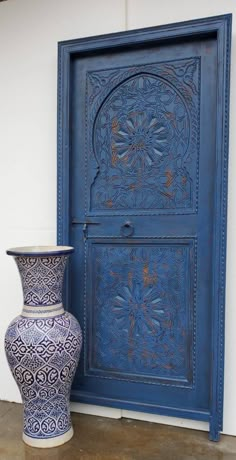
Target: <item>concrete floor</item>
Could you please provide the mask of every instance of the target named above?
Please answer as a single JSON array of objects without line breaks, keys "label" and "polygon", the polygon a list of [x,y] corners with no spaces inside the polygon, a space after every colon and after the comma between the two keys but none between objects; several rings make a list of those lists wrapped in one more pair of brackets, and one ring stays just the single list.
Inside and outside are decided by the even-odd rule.
[{"label": "concrete floor", "polygon": [[207,433],[145,422],[126,419],[117,420],[99,417],[77,414],[72,414],[75,435],[72,440],[60,447],[51,449],[36,449],[25,445],[21,440],[22,418],[22,405],[4,402],[0,402],[0,460],[110,460],[236,460],[236,438],[222,435],[220,443],[209,442]]}]

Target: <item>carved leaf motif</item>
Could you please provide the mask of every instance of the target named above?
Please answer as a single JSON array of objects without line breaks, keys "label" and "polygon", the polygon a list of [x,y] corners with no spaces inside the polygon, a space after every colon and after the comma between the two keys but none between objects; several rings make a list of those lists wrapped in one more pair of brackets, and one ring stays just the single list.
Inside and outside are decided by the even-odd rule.
[{"label": "carved leaf motif", "polygon": [[94,361],[91,367],[124,373],[130,373],[140,375],[144,373],[152,377],[160,376],[165,377],[183,376],[187,375],[186,351],[189,346],[188,331],[186,295],[188,248],[184,247],[127,247],[103,246],[96,249],[95,268],[96,274],[95,308],[94,315],[95,321],[93,353]]},{"label": "carved leaf motif", "polygon": [[[196,116],[198,112],[199,96],[197,88],[198,80],[198,59],[192,59],[168,64],[150,65],[128,70],[120,69],[108,71],[89,73],[89,93],[94,95],[92,103],[88,108],[88,115],[90,112],[88,138],[93,138],[93,144],[87,147],[93,151],[98,167],[90,182],[90,209],[106,211],[158,209],[162,210],[191,209],[196,199],[196,178],[198,155]],[[95,93],[91,90],[95,84]],[[111,89],[107,99],[105,96]]]}]

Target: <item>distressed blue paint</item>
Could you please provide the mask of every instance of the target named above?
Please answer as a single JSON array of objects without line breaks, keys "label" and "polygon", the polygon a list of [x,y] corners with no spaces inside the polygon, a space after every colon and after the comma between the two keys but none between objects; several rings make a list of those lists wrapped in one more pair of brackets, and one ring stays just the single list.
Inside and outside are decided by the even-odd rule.
[{"label": "distressed blue paint", "polygon": [[[160,64],[114,69],[97,72],[87,72],[87,110],[88,142],[86,146],[89,151],[94,150],[98,171],[91,188],[91,201],[89,205],[90,210],[121,210],[130,214],[133,210],[141,210],[171,209],[176,213],[182,209],[188,212],[192,212],[194,202],[196,208],[196,197],[198,154],[198,133],[200,65],[199,57],[194,59],[177,60]],[[156,179],[157,175],[160,179],[158,186]],[[90,184],[88,179],[88,189]]]},{"label": "distressed blue paint", "polygon": [[166,244],[134,246],[99,243],[93,243],[90,248],[89,256],[94,261],[92,275],[93,297],[89,327],[90,331],[95,330],[87,344],[86,356],[87,366],[87,374],[131,380],[139,382],[161,382],[177,385],[192,385],[193,371],[192,367],[193,325],[189,324],[192,320],[194,307],[190,279],[193,268],[190,257],[190,253],[193,249],[193,242],[189,241],[182,244]]},{"label": "distressed blue paint", "polygon": [[[74,312],[83,324],[85,338],[84,355],[72,392],[73,399],[84,402],[209,421],[211,440],[217,440],[222,427],[223,405],[224,317],[228,135],[228,113],[231,15],[217,17],[141,30],[64,42],[59,45],[58,178],[58,243],[76,246],[67,286],[71,286],[72,305],[76,305]],[[114,319],[113,330],[107,331],[101,320],[103,315],[110,319],[107,291],[111,293],[111,310],[124,306],[127,300],[122,287],[129,266],[137,278],[131,289],[134,298],[144,300],[146,288],[139,279],[143,262],[139,261],[135,267],[129,257],[131,249],[151,252],[150,263],[164,246],[170,255],[179,244],[189,253],[191,270],[187,270],[190,287],[185,285],[185,295],[189,300],[189,316],[184,324],[190,341],[181,344],[189,360],[189,368],[176,362],[177,380],[173,369],[164,375],[160,369],[155,373],[149,360],[145,375],[145,359],[128,361],[125,352],[121,361],[114,360],[111,345],[105,354],[106,341],[110,344],[113,335],[118,338],[114,350],[122,346]],[[113,283],[106,272],[108,266],[113,264],[120,257],[120,281],[116,279]],[[76,221],[90,221],[101,225],[88,225],[84,236],[82,225],[71,224],[71,217]],[[162,100],[157,112],[152,98],[162,99],[162,93],[170,97]],[[126,314],[126,326],[122,325],[121,333],[122,339],[131,319]],[[95,270],[97,251],[100,251],[101,267]],[[188,372],[187,382],[181,386],[181,365],[183,374]],[[159,299],[158,283],[154,284],[155,300]],[[123,233],[128,220],[132,229],[131,233]],[[149,129],[154,121],[162,131]],[[174,333],[177,346],[180,342],[176,326]],[[174,318],[184,318],[184,308]],[[112,255],[105,254],[108,248],[113,248]],[[96,297],[100,303],[101,309],[96,306]],[[132,92],[132,84],[136,91],[136,97]],[[100,269],[104,276],[96,276]],[[163,194],[171,192],[171,198]],[[160,139],[165,144],[160,148]],[[189,241],[195,244],[188,248]],[[167,311],[172,311],[170,302]],[[166,282],[171,278],[168,272]],[[183,142],[178,143],[179,135]]]}]

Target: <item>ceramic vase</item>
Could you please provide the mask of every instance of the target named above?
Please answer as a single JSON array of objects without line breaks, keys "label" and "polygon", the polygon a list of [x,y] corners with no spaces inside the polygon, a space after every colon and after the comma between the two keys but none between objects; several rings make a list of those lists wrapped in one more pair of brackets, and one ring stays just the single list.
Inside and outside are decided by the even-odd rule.
[{"label": "ceramic vase", "polygon": [[62,302],[62,290],[64,271],[69,255],[74,251],[72,247],[62,246],[46,247],[41,246],[8,249],[7,254],[14,256],[21,277],[24,301],[21,315],[17,317],[10,323],[5,336],[5,349],[9,366],[20,390],[24,406],[24,419],[23,438],[24,442],[32,446],[45,448],[58,446],[68,441],[73,435],[70,413],[69,400],[71,385],[78,364],[82,342],[82,335],[79,323],[70,313],[64,310]]}]

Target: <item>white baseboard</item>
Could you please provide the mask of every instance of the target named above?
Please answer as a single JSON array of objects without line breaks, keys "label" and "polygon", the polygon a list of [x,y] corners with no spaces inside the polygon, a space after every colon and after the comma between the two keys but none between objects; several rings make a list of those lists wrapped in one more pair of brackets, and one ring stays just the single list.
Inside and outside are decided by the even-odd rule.
[{"label": "white baseboard", "polygon": [[106,407],[87,404],[78,403],[74,402],[71,402],[71,411],[80,413],[85,414],[99,416],[111,418],[118,419],[122,417],[121,412],[123,412],[119,409]]},{"label": "white baseboard", "polygon": [[122,417],[139,420],[162,424],[192,429],[197,430],[205,431],[209,431],[209,424],[206,422],[192,420],[158,415],[132,411],[126,410],[122,410]]},{"label": "white baseboard", "polygon": [[207,422],[203,422],[178,418],[157,415],[138,412],[127,410],[123,410],[119,409],[93,405],[71,402],[71,411],[74,412],[85,414],[111,418],[116,419],[124,418],[140,420],[149,422],[181,427],[198,430],[205,431],[209,431],[209,425]]}]

